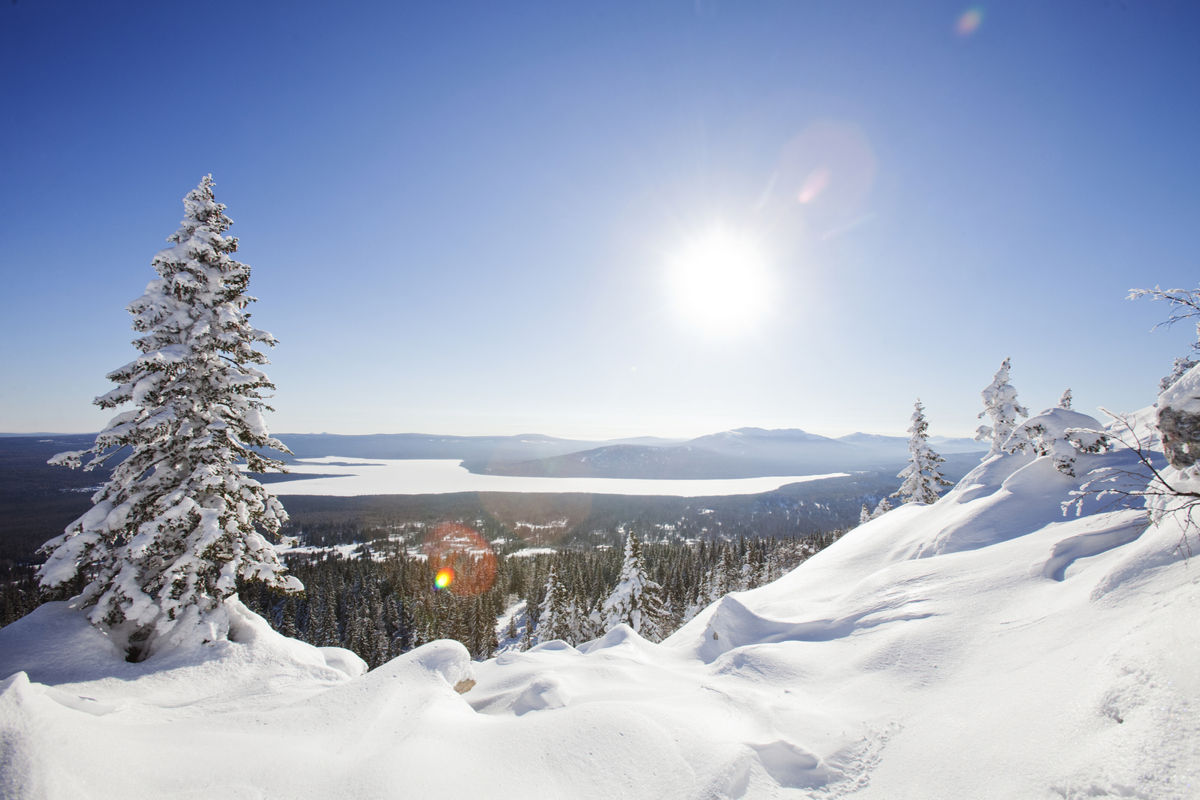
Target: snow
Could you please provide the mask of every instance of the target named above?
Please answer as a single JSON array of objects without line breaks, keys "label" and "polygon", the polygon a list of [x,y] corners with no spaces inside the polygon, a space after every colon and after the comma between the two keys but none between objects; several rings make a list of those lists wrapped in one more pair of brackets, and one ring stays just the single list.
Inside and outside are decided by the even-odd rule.
[{"label": "snow", "polygon": [[[367,460],[338,456],[304,459],[288,466],[288,472],[301,479],[270,483],[272,494],[339,496],[481,492],[572,493],[694,497],[755,494],[772,491],[788,484],[838,477],[846,477],[847,473],[731,479],[632,479],[516,477],[470,473],[459,461],[440,459],[377,459]],[[305,474],[331,476],[304,478]]]},{"label": "snow", "polygon": [[364,546],[364,542],[352,542],[344,544],[324,546],[318,545],[303,545],[275,546],[277,553],[281,555],[313,555],[336,556],[343,559],[349,559]]},{"label": "snow", "polygon": [[[720,599],[661,644],[651,644],[623,625],[576,649],[558,640],[475,664],[457,642],[433,642],[359,676],[352,661],[281,637],[236,605],[233,641],[160,653],[139,664],[126,664],[106,639],[60,603],[44,607],[0,632],[0,796],[30,798],[283,797],[289,798],[446,796],[614,798],[1127,798],[1178,799],[1200,797],[1200,627],[1200,574],[1178,546],[1186,532],[1175,515],[1148,529],[1144,511],[1084,503],[1082,517],[1063,516],[1061,508],[1082,481],[1055,470],[1051,457],[1020,453],[992,456],[932,506],[908,504],[860,526],[774,584]],[[1088,457],[1125,469],[1136,466],[1128,450]]]},{"label": "snow", "polygon": [[553,555],[558,551],[554,548],[544,547],[532,547],[521,549],[509,554],[509,557],[532,557],[544,555]]}]

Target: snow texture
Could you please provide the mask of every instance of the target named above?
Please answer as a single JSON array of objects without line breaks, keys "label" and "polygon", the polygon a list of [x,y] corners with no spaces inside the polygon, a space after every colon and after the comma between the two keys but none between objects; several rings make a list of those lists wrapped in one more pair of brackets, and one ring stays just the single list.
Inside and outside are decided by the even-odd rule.
[{"label": "snow texture", "polygon": [[1011,453],[1029,452],[1039,456],[1050,456],[1056,469],[1065,474],[1073,477],[1077,476],[1076,463],[1081,454],[1094,454],[1103,452],[1109,448],[1109,439],[1102,431],[1102,424],[1091,416],[1062,407],[1057,407],[1045,411],[1016,426],[1003,445],[1003,451]]},{"label": "snow texture", "polygon": [[1149,527],[1145,511],[1085,502],[1078,518],[1059,509],[1098,464],[1136,471],[1138,460],[1120,448],[1077,461],[1080,478],[1061,473],[1050,454],[1000,453],[986,460],[932,505],[906,504],[860,526],[774,584],[720,598],[661,644],[651,643],[623,623],[578,648],[557,640],[474,664],[458,642],[432,642],[365,674],[321,651],[275,634],[237,604],[229,641],[161,653],[140,664],[127,664],[108,640],[62,604],[50,604],[0,632],[0,796],[40,799],[199,797],[327,798],[332,797],[811,798],[1130,798],[1178,800],[1200,796],[1200,628],[1195,624],[1200,578],[1178,543],[1187,532],[1174,514]]}]

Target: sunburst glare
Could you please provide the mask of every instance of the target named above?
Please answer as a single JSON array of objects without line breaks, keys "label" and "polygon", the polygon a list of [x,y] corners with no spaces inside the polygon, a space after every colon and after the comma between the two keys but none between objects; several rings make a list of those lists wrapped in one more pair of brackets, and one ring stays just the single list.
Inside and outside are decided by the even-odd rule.
[{"label": "sunburst glare", "polygon": [[707,334],[725,336],[746,333],[757,325],[768,311],[772,282],[767,255],[759,242],[747,232],[716,226],[687,241],[668,261],[667,292],[677,314],[689,327]]}]

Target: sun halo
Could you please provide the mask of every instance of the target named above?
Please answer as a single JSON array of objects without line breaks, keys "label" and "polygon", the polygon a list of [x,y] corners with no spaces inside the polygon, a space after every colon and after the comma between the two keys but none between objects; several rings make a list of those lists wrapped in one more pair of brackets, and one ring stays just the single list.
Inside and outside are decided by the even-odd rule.
[{"label": "sun halo", "polygon": [[717,225],[691,238],[668,260],[667,291],[677,316],[691,328],[713,336],[727,337],[745,333],[754,327],[767,311],[772,287],[766,254],[756,239],[748,233]]}]

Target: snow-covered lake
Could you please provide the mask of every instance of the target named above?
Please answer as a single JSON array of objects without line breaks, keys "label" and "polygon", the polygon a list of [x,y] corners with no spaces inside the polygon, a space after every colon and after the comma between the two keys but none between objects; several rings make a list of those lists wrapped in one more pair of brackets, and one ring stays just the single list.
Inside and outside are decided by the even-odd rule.
[{"label": "snow-covered lake", "polygon": [[754,494],[771,491],[788,484],[844,476],[848,473],[730,479],[636,479],[512,477],[470,473],[456,460],[420,460],[364,459],[330,456],[316,459],[304,459],[288,466],[289,471],[293,476],[316,475],[337,477],[315,477],[271,483],[269,487],[276,495],[309,495],[342,496],[397,494],[434,494],[464,492],[576,493],[693,497]]}]

